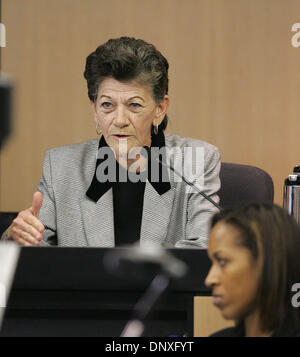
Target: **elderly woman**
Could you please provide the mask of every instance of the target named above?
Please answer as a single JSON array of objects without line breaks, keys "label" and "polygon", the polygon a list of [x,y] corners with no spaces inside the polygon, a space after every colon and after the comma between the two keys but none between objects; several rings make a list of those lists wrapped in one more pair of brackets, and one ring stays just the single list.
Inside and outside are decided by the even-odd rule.
[{"label": "elderly woman", "polygon": [[284,210],[278,206],[266,204],[254,204],[240,209],[225,210],[213,218],[209,242],[209,256],[213,263],[206,279],[206,285],[212,288],[213,302],[220,310],[224,318],[235,321],[235,327],[216,332],[212,337],[235,337],[300,336],[300,227],[292,217]]},{"label": "elderly woman", "polygon": [[[136,242],[149,242],[167,247],[191,247],[206,248],[207,244],[210,219],[217,209],[196,191],[189,192],[185,183],[165,168],[173,157],[172,167],[184,167],[191,171],[194,163],[203,169],[193,176],[193,182],[202,181],[202,191],[214,200],[218,201],[220,158],[217,148],[203,141],[164,134],[168,119],[166,113],[169,105],[168,86],[168,63],[165,57],[152,45],[144,41],[126,37],[116,39],[112,39],[100,46],[87,57],[84,76],[87,81],[88,94],[96,125],[96,133],[101,135],[100,139],[52,149],[46,152],[43,167],[43,174],[33,199],[32,207],[20,213],[5,233],[2,239],[13,239],[22,245],[40,245],[113,247]],[[199,162],[192,161],[192,155],[186,155],[186,149],[199,149],[201,154]],[[153,155],[154,149],[161,150],[158,155]]]}]

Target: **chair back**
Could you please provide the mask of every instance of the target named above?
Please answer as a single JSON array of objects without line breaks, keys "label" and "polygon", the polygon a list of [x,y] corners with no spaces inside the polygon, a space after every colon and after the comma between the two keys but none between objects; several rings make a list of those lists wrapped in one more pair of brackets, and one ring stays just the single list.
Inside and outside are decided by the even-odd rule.
[{"label": "chair back", "polygon": [[220,206],[224,208],[235,206],[241,204],[248,204],[256,202],[259,203],[273,203],[274,197],[274,190],[273,181],[271,177],[268,173],[261,169],[253,166],[241,164],[229,163],[221,163],[220,177],[221,183],[221,188],[219,192],[220,202]]}]

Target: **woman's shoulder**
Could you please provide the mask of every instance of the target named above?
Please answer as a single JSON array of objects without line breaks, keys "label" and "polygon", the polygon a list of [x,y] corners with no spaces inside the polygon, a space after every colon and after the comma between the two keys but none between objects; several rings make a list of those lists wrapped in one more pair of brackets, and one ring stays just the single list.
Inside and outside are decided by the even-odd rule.
[{"label": "woman's shoulder", "polygon": [[177,135],[166,134],[165,137],[166,144],[166,148],[171,152],[179,148],[184,155],[188,153],[185,150],[185,148],[196,148],[202,150],[203,155],[206,168],[213,166],[220,162],[221,158],[220,152],[218,148],[212,144],[199,139],[197,139],[186,137],[181,137]]},{"label": "woman's shoulder", "polygon": [[93,139],[86,141],[62,146],[51,148],[46,151],[46,153],[48,153],[51,155],[63,157],[61,156],[67,156],[76,154],[77,156],[81,154],[85,154],[90,152],[94,152],[98,147],[99,139]]},{"label": "woman's shoulder", "polygon": [[295,327],[284,326],[284,327],[277,329],[272,335],[272,337],[300,337],[300,329],[299,325],[296,329]]},{"label": "woman's shoulder", "polygon": [[182,137],[178,135],[172,134],[165,134],[166,146],[169,147],[202,147],[208,150],[215,151],[219,151],[217,147],[205,141],[199,139],[188,137]]},{"label": "woman's shoulder", "polygon": [[231,327],[220,330],[210,335],[209,337],[242,337],[244,336],[244,332],[243,327],[239,326],[233,326],[235,327]]},{"label": "woman's shoulder", "polygon": [[[243,325],[239,325],[239,326],[232,327],[223,329],[216,332],[209,336],[210,337],[244,337],[245,334]],[[272,335],[272,337],[300,337],[300,328],[293,328],[293,329],[284,327],[286,328],[279,329],[275,331]]]}]

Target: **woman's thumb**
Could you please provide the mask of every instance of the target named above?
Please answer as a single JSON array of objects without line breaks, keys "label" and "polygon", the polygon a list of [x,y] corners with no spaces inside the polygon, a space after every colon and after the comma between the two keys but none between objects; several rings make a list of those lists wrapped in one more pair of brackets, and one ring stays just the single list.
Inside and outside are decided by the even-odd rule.
[{"label": "woman's thumb", "polygon": [[42,205],[43,198],[43,194],[41,192],[37,191],[36,191],[33,196],[32,207],[32,212],[34,216],[38,217],[39,215],[40,209]]}]

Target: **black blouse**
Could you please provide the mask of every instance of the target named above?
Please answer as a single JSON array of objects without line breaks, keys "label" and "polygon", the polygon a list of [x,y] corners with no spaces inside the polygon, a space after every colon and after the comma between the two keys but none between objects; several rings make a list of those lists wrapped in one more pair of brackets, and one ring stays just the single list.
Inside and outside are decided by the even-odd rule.
[{"label": "black blouse", "polygon": [[115,246],[120,246],[134,243],[140,239],[140,234],[142,218],[144,194],[145,186],[145,182],[140,181],[135,183],[129,182],[118,182],[113,185],[113,196],[114,214]]},{"label": "black blouse", "polygon": [[[151,176],[151,168],[150,159],[148,162],[148,170],[142,173],[141,181],[133,182],[129,180],[120,183],[117,175],[116,182],[108,182],[110,181],[100,182],[96,175],[98,166],[108,158],[97,159],[94,175],[91,183],[86,193],[87,196],[96,203],[111,187],[113,190],[113,202],[114,222],[115,246],[119,246],[133,243],[139,240],[140,236],[143,209],[145,186],[146,178],[152,185],[160,196],[171,188],[170,182],[164,182],[161,177],[166,177],[167,173],[167,169],[161,164],[159,164],[160,178],[158,182],[152,181]],[[151,147],[165,147],[165,138],[163,132],[159,132],[157,135],[153,135]],[[103,136],[99,141],[99,148],[108,146]],[[124,169],[115,161],[117,173]]]}]

